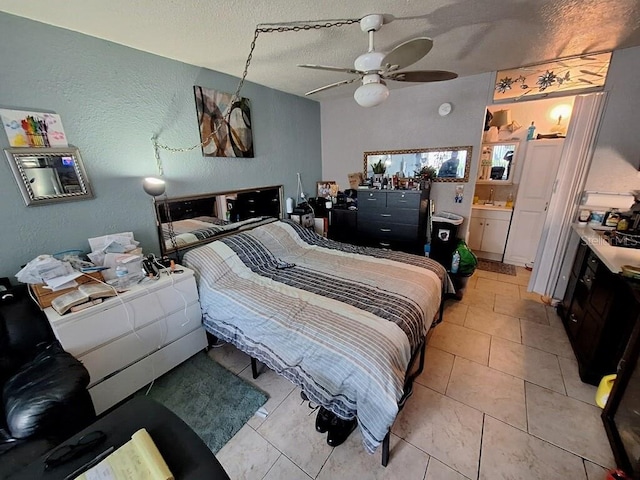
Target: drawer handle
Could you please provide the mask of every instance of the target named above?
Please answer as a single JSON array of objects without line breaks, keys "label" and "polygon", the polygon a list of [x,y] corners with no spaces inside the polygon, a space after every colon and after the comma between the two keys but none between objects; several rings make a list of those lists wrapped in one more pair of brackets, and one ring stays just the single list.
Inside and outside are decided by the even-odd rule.
[{"label": "drawer handle", "polygon": [[407,200],[398,200],[398,203],[407,203]]},{"label": "drawer handle", "polygon": [[573,323],[577,323],[577,318],[576,320],[575,314],[572,313],[570,316],[570,319]]},{"label": "drawer handle", "polygon": [[378,199],[374,198],[367,198],[368,201],[375,201]]},{"label": "drawer handle", "polygon": [[390,243],[380,242],[379,241],[379,245],[383,247],[390,247]]},{"label": "drawer handle", "polygon": [[391,229],[387,228],[380,228],[380,231],[383,232],[391,232]]},{"label": "drawer handle", "polygon": [[391,217],[391,214],[380,214],[381,217]]}]

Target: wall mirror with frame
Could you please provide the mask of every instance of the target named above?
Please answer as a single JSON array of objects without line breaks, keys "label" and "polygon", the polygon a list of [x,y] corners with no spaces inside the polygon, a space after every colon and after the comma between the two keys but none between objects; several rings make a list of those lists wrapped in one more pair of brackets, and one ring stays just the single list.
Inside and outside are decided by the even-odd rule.
[{"label": "wall mirror with frame", "polygon": [[93,198],[93,194],[78,148],[71,147],[41,148],[13,148],[5,149],[6,156],[27,206],[46,204],[83,199]]},{"label": "wall mirror with frame", "polygon": [[519,141],[508,141],[510,142],[482,143],[478,173],[477,184],[512,184],[519,145]]},{"label": "wall mirror with frame", "polygon": [[385,167],[385,176],[391,176],[397,174],[400,178],[414,177],[416,173],[426,166],[435,168],[437,177],[433,181],[440,182],[465,182],[469,180],[469,170],[472,152],[472,146],[455,146],[453,147],[444,147],[398,150],[364,152],[364,173],[366,178],[371,178],[374,173],[373,166],[381,162]]}]

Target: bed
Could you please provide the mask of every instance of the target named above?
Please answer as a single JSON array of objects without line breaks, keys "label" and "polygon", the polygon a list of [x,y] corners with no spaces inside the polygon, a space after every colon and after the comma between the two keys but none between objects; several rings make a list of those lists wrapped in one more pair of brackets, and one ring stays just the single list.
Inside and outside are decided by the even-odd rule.
[{"label": "bed", "polygon": [[205,329],[212,335],[232,344],[302,388],[309,399],[345,419],[357,417],[365,448],[372,453],[383,443],[383,465],[388,461],[390,428],[406,398],[410,395],[411,383],[416,374],[409,374],[419,356],[419,371],[424,361],[425,338],[429,329],[441,320],[442,300],[453,288],[445,269],[432,259],[400,252],[349,245],[329,240],[291,221],[280,220],[230,235],[190,250],[183,256],[183,263],[196,272]]}]

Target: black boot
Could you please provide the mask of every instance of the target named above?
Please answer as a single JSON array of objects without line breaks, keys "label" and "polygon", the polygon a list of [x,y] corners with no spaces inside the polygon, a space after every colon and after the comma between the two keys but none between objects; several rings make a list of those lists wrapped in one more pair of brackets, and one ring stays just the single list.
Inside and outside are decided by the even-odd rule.
[{"label": "black boot", "polygon": [[315,426],[316,430],[321,433],[326,433],[335,415],[331,412],[323,407],[319,407],[316,419]]},{"label": "black boot", "polygon": [[348,437],[357,425],[357,417],[350,420],[343,420],[336,416],[331,422],[328,429],[327,444],[333,447],[336,447],[342,444]]}]

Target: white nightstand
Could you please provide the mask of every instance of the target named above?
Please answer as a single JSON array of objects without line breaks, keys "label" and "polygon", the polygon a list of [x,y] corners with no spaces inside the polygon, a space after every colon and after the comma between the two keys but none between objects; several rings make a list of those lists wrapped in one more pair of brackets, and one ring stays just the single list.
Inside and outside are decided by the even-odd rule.
[{"label": "white nightstand", "polygon": [[147,280],[116,297],[106,299],[102,303],[81,311],[60,316],[51,307],[44,310],[56,336],[64,348],[82,362],[90,373],[89,391],[98,414],[114,405],[207,346],[206,335],[201,323],[201,310],[193,271],[180,266],[184,273],[162,274],[159,280]]}]

